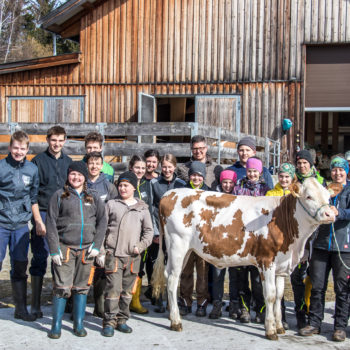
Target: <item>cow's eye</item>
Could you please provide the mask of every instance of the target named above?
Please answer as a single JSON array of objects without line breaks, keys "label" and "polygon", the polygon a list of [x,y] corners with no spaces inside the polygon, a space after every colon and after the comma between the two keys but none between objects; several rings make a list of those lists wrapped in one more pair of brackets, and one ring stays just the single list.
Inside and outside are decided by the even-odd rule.
[{"label": "cow's eye", "polygon": [[306,200],[307,199],[308,200],[312,200],[312,197],[311,196],[307,196]]}]

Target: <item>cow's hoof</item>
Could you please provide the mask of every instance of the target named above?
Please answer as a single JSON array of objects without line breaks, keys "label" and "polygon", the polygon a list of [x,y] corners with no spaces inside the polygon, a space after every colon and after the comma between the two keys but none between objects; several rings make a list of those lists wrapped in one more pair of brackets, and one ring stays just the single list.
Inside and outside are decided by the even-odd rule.
[{"label": "cow's hoof", "polygon": [[182,324],[180,323],[176,324],[171,324],[170,329],[174,331],[180,332],[184,329],[182,329]]},{"label": "cow's hoof", "polygon": [[281,328],[277,328],[276,332],[277,330],[277,334],[285,334],[285,330],[282,326]]},{"label": "cow's hoof", "polygon": [[276,333],[272,333],[274,334],[266,334],[266,338],[270,340],[274,340],[274,341],[278,340],[278,337]]}]

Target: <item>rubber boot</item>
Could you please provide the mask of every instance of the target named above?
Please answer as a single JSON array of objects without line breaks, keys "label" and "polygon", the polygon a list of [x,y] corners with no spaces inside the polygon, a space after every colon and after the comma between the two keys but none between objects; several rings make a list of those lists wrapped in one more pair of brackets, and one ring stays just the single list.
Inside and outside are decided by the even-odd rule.
[{"label": "rubber boot", "polygon": [[304,281],[305,287],[305,292],[304,297],[305,303],[307,307],[307,314],[309,314],[310,301],[311,293],[312,286],[310,276],[307,276]]},{"label": "rubber boot", "polygon": [[298,329],[300,330],[306,327],[307,325],[306,317],[306,313],[305,310],[300,310],[296,312],[297,326]]},{"label": "rubber boot", "polygon": [[43,314],[41,310],[41,296],[43,281],[43,277],[41,276],[31,276],[31,286],[32,290],[31,305],[31,314],[35,315],[37,319],[38,318],[42,318]]},{"label": "rubber boot", "polygon": [[134,294],[133,295],[132,300],[130,304],[130,311],[140,314],[146,314],[148,313],[148,309],[142,306],[142,305],[140,302],[140,297],[142,285],[142,281],[138,276],[137,278],[136,285],[136,289]]},{"label": "rubber boot", "polygon": [[28,313],[27,306],[26,307],[27,293],[27,282],[24,278],[23,280],[15,281],[11,281],[12,287],[13,297],[15,306],[15,310],[14,317],[17,319],[23,319],[21,320],[32,322],[36,320],[36,316],[32,314]]},{"label": "rubber boot", "polygon": [[48,337],[52,339],[59,339],[61,335],[62,320],[67,300],[66,298],[60,298],[54,295],[53,300],[53,315],[51,331],[48,333]]},{"label": "rubber boot", "polygon": [[73,296],[73,308],[74,334],[79,337],[84,337],[88,334],[87,333],[83,325],[84,318],[85,316],[85,312],[87,299],[87,295],[85,294],[79,294],[75,293]]},{"label": "rubber boot", "polygon": [[103,318],[104,312],[104,291],[106,283],[106,279],[104,278],[100,278],[94,282],[93,292],[95,305],[94,308],[93,315],[97,317]]}]

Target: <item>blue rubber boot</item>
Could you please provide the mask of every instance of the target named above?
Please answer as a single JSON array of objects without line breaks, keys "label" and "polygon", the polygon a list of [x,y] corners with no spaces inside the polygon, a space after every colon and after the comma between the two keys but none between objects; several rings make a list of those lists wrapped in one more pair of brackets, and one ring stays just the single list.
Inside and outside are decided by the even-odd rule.
[{"label": "blue rubber boot", "polygon": [[77,294],[75,293],[73,297],[73,308],[74,330],[74,334],[80,337],[84,337],[88,334],[84,328],[83,323],[85,315],[86,304],[87,300],[87,295],[83,294]]},{"label": "blue rubber boot", "polygon": [[113,337],[114,335],[114,329],[111,325],[107,325],[105,326],[104,326],[102,331],[102,335],[106,337]]},{"label": "blue rubber boot", "polygon": [[62,318],[63,318],[65,308],[67,299],[65,298],[60,298],[54,295],[53,300],[53,315],[52,326],[51,330],[48,334],[48,337],[52,339],[59,339],[61,335]]}]

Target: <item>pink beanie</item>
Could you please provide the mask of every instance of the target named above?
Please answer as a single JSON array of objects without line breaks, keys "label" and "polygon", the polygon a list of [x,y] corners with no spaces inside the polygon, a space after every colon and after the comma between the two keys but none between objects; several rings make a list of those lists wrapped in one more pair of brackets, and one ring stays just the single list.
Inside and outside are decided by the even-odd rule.
[{"label": "pink beanie", "polygon": [[246,165],[246,169],[254,169],[258,170],[260,174],[262,173],[263,169],[262,161],[260,159],[252,157],[248,159]]},{"label": "pink beanie", "polygon": [[232,170],[223,170],[220,175],[220,183],[224,180],[232,180],[235,184],[237,181],[237,173]]}]

